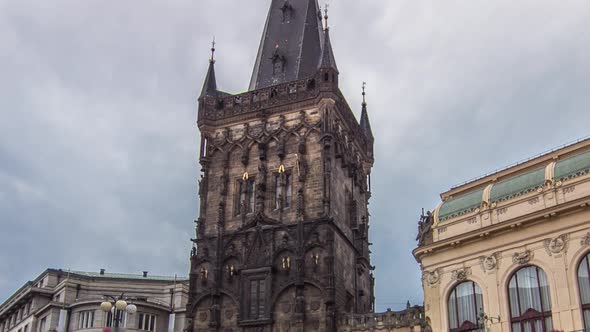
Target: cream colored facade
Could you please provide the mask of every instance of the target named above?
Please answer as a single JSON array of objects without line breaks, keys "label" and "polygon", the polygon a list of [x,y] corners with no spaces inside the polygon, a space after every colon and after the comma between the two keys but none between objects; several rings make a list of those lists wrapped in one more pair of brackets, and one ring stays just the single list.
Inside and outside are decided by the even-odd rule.
[{"label": "cream colored facade", "polygon": [[414,251],[415,258],[421,263],[425,301],[425,314],[434,331],[450,331],[449,298],[456,285],[466,281],[472,281],[480,287],[483,295],[483,311],[491,318],[484,323],[489,331],[506,332],[516,330],[511,327],[511,306],[509,300],[509,283],[513,275],[521,268],[531,266],[539,267],[546,274],[549,289],[553,329],[557,331],[584,331],[581,297],[578,279],[578,266],[590,251],[590,140],[585,140],[467,184],[455,188],[441,195],[443,201],[434,212],[431,228],[427,235],[428,240]]},{"label": "cream colored facade", "polygon": [[[69,272],[60,270],[48,269],[34,280],[27,283],[0,306],[0,332],[100,332],[107,326],[107,314],[99,309],[100,303],[104,301],[104,295],[118,296],[123,293],[127,296],[137,298],[131,302],[137,306],[137,314],[126,314],[122,328],[128,331],[167,332],[179,332],[184,329],[186,305],[188,297],[188,280],[179,278],[143,275],[117,274],[102,272]],[[144,320],[143,324],[139,322],[140,318]],[[145,323],[148,318],[149,324]]]}]

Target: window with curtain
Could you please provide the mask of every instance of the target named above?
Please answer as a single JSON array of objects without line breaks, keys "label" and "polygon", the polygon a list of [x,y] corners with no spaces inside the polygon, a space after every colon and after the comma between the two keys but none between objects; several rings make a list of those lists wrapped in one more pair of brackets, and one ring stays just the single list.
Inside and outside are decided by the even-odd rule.
[{"label": "window with curtain", "polygon": [[466,281],[456,286],[451,293],[448,300],[448,311],[450,332],[485,331],[479,327],[478,320],[479,315],[483,310],[483,297],[481,289],[477,284],[471,281]]},{"label": "window with curtain", "polygon": [[578,269],[578,278],[582,308],[582,313],[586,331],[590,330],[590,254],[587,254],[582,261]]},{"label": "window with curtain", "polygon": [[547,277],[545,273],[541,268],[534,266],[530,266],[519,269],[510,280],[508,288],[510,305],[512,332],[547,332],[553,330],[553,325],[551,313],[551,302],[550,291]]}]

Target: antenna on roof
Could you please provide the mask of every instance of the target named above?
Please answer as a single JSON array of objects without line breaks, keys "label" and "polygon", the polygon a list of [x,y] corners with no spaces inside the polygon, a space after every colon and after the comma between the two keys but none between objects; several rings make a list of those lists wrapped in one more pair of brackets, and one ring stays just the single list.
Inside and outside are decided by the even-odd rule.
[{"label": "antenna on roof", "polygon": [[328,13],[329,3],[326,3],[324,7],[324,12],[325,28],[323,29],[328,30],[329,30],[328,19],[329,18]]},{"label": "antenna on roof", "polygon": [[210,62],[213,63],[215,62],[214,56],[215,54],[215,44],[216,46],[215,36],[213,36],[212,43],[211,51],[211,55]]}]

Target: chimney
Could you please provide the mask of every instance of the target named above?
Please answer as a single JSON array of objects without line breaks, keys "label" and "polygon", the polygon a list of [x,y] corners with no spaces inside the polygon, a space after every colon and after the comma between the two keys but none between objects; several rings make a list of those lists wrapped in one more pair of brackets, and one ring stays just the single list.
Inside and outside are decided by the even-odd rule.
[{"label": "chimney", "polygon": [[148,271],[143,271],[143,277],[146,278],[147,278],[148,274]]},{"label": "chimney", "polygon": [[106,269],[102,268],[100,270],[100,275],[104,275],[105,274],[105,270]]}]

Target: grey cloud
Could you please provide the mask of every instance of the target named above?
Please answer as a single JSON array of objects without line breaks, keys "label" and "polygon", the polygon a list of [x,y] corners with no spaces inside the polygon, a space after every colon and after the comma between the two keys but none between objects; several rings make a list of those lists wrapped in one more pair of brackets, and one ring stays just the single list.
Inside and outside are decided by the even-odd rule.
[{"label": "grey cloud", "polygon": [[[98,271],[102,267],[123,272],[188,273],[188,251],[197,212],[196,180],[199,168],[197,162],[196,98],[206,70],[210,37],[217,36],[217,80],[222,89],[238,93],[247,87],[269,1],[201,0],[142,1],[4,0],[0,2],[0,73],[0,219],[0,298],[4,298],[47,266]],[[377,269],[377,309],[398,308],[408,300],[421,304],[420,270],[410,253],[414,246],[416,222],[421,208],[432,208],[438,204],[438,194],[454,184],[588,133],[589,120],[590,42],[585,24],[590,18],[590,4],[586,1],[376,1],[331,0],[331,37],[341,73],[341,86],[354,110],[360,113],[360,83],[367,80],[369,108],[377,142],[377,160],[373,174],[372,225],[373,259]]]}]

